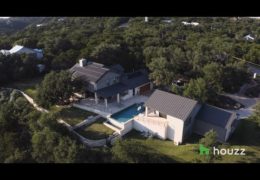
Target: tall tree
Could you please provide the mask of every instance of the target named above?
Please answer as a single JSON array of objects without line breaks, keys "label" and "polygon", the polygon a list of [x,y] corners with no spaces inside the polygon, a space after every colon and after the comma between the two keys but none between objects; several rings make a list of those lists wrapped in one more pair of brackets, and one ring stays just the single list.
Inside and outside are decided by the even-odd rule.
[{"label": "tall tree", "polygon": [[183,93],[184,96],[197,100],[201,102],[206,102],[209,97],[209,95],[206,82],[204,79],[200,78],[199,78],[195,80],[191,79],[188,85],[185,86],[185,89]]},{"label": "tall tree", "polygon": [[170,63],[168,62],[166,58],[162,57],[158,57],[160,58],[153,58],[149,64],[148,63],[148,68],[151,70],[150,77],[155,83],[157,85],[169,85],[173,79],[174,75],[173,71],[171,69]]},{"label": "tall tree", "polygon": [[48,107],[57,103],[63,103],[71,96],[73,89],[73,83],[71,78],[71,74],[67,71],[53,72],[53,71],[46,75],[44,79],[38,88],[37,99],[41,106]]},{"label": "tall tree", "polygon": [[223,90],[222,86],[223,78],[222,79],[223,73],[223,67],[220,65],[216,63],[212,63],[205,65],[203,68],[204,78],[208,85],[208,87],[211,91],[219,93]]},{"label": "tall tree", "polygon": [[217,135],[216,131],[214,131],[213,129],[205,133],[204,137],[201,139],[200,139],[199,143],[202,144],[207,147],[212,147],[216,144],[217,140]]},{"label": "tall tree", "polygon": [[252,119],[258,123],[258,127],[260,127],[260,103],[259,103],[255,106],[255,110],[252,116],[251,117]]}]

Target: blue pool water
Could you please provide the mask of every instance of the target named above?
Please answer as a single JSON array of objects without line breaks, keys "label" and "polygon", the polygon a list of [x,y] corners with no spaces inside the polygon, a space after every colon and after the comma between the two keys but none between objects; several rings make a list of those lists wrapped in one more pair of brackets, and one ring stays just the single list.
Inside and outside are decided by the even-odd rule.
[{"label": "blue pool water", "polygon": [[123,123],[131,119],[135,116],[142,112],[144,112],[145,109],[143,105],[145,103],[141,103],[137,104],[134,104],[123,110],[116,113],[111,116],[111,118],[112,118],[119,122]]}]

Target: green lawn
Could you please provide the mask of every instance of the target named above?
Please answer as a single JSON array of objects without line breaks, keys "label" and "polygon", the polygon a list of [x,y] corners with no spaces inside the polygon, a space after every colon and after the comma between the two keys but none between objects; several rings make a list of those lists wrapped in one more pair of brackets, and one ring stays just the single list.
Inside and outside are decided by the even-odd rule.
[{"label": "green lawn", "polygon": [[52,105],[54,106],[51,106],[48,110],[53,113],[57,113],[61,111],[64,107],[62,106]]},{"label": "green lawn", "polygon": [[52,107],[51,110],[53,112],[57,112],[59,114],[59,118],[63,119],[65,121],[72,126],[73,126],[81,122],[87,118],[89,116],[96,116],[97,114],[83,110],[73,107],[66,107],[60,108],[56,107]]},{"label": "green lawn", "polygon": [[243,119],[245,120],[241,120],[241,122],[236,130],[229,140],[230,147],[227,148],[245,148],[245,150],[246,156],[224,156],[221,161],[228,162],[246,162],[244,163],[260,162],[260,129],[258,126],[257,128],[257,123],[250,119]]},{"label": "green lawn", "polygon": [[106,121],[104,118],[99,118],[97,121],[90,125],[86,127],[83,127],[78,129],[77,132],[83,136],[90,139],[95,140],[106,138],[114,132],[114,131],[104,125],[103,122]]},{"label": "green lawn", "polygon": [[[227,155],[215,158],[214,158],[212,162],[219,163],[241,163],[241,162],[245,163],[260,162],[260,128],[257,128],[256,123],[251,120],[247,119],[245,120],[241,120],[241,122],[227,144],[228,145],[222,145],[218,148],[245,148],[246,156],[238,156],[232,155],[234,156]],[[192,135],[192,137],[186,140],[184,144],[178,146],[174,145],[172,141],[165,140],[167,141],[156,139],[157,138],[148,139],[141,136],[139,132],[135,131],[131,131],[131,132],[127,134],[124,138],[128,139],[132,139],[136,141],[141,145],[155,151],[156,152],[169,159],[172,159],[172,162],[186,162],[190,163],[201,162],[207,162],[205,156],[200,156],[198,150],[199,146],[198,142],[200,137],[196,135]]]},{"label": "green lawn", "polygon": [[148,149],[150,149],[158,154],[160,154],[165,157],[172,160],[172,162],[192,162],[195,157],[199,157],[199,155],[196,151],[196,145],[194,144],[189,144],[177,146],[173,144],[173,141],[165,140],[161,140],[156,138],[148,139],[144,137],[140,134],[140,132],[134,130],[124,136],[125,137],[123,138],[130,139],[137,141],[140,145],[145,147]]}]

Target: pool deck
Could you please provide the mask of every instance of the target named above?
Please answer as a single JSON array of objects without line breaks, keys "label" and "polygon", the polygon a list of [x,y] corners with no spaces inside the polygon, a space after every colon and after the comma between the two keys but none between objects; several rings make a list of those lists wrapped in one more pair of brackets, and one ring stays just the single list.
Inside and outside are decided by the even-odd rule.
[{"label": "pool deck", "polygon": [[107,117],[128,107],[136,103],[139,103],[146,102],[149,97],[147,96],[140,95],[136,95],[126,100],[121,100],[121,103],[119,104],[116,102],[108,103],[108,107],[106,108],[105,104],[101,102],[97,104],[96,105],[95,100],[94,98],[90,98],[84,99],[82,100],[78,103],[73,104],[73,106],[81,109],[96,113],[104,117]]}]

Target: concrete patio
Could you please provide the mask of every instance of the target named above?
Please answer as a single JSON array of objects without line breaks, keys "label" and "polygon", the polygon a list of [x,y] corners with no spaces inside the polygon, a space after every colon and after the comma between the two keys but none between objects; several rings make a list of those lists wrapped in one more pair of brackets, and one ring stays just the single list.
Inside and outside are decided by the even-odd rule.
[{"label": "concrete patio", "polygon": [[84,99],[82,100],[78,103],[73,104],[73,106],[81,109],[96,113],[104,117],[106,117],[119,111],[133,104],[137,103],[146,102],[149,96],[137,95],[125,100],[121,100],[119,104],[115,101],[107,104],[109,105],[106,108],[105,102],[100,100],[98,104],[96,104],[95,98],[90,98]]}]

